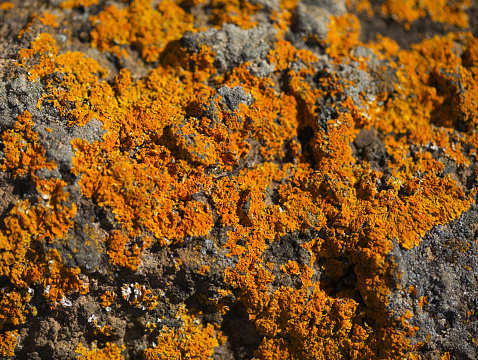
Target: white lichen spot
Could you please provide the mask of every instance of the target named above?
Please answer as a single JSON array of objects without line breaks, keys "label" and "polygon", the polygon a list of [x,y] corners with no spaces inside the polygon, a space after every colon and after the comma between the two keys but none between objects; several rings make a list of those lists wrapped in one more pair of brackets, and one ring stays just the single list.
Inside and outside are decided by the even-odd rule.
[{"label": "white lichen spot", "polygon": [[68,307],[72,306],[72,302],[64,296],[63,296],[60,302],[61,305],[67,307]]},{"label": "white lichen spot", "polygon": [[122,295],[125,300],[129,298],[132,292],[130,286],[125,284],[121,289]]}]

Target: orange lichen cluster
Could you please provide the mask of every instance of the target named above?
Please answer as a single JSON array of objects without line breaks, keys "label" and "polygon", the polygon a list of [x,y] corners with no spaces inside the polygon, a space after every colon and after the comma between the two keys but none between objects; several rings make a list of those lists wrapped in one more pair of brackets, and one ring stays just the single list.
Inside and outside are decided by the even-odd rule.
[{"label": "orange lichen cluster", "polygon": [[233,23],[245,29],[251,28],[257,25],[257,21],[254,21],[252,18],[255,13],[260,10],[262,6],[259,4],[252,4],[246,0],[233,0],[229,1],[217,0],[211,0],[210,6],[212,7],[211,22],[219,27],[224,23]]},{"label": "orange lichen cluster", "polygon": [[219,345],[218,341],[215,334],[214,326],[210,324],[203,327],[197,319],[192,315],[188,315],[184,306],[179,308],[176,318],[180,320],[182,324],[178,329],[171,329],[164,325],[157,338],[157,341],[154,347],[146,349],[143,354],[143,359],[147,360],[160,359],[169,359],[173,360],[188,359],[192,359],[205,360],[212,359],[214,348]]},{"label": "orange lichen cluster", "polygon": [[[150,239],[147,237],[141,240],[141,248],[135,243],[130,246],[130,240],[127,236],[123,236],[120,231],[114,230],[110,236],[107,241],[108,247],[109,248],[108,253],[110,260],[110,262],[114,265],[130,268],[132,270],[136,270],[141,263],[140,257],[141,251],[150,246]],[[129,246],[132,249],[128,250]]]},{"label": "orange lichen cluster", "polygon": [[[39,251],[35,243],[45,241],[51,242],[64,237],[73,224],[72,220],[76,213],[76,203],[69,204],[69,195],[63,188],[67,185],[64,181],[53,178],[40,178],[38,172],[42,170],[51,170],[57,167],[53,161],[47,161],[45,157],[45,151],[38,142],[38,136],[32,129],[33,123],[30,114],[26,111],[18,117],[13,129],[4,132],[2,136],[4,148],[4,158],[1,167],[3,171],[8,171],[15,177],[24,179],[31,182],[35,186],[38,196],[33,203],[26,199],[16,203],[4,220],[5,227],[0,230],[0,249],[2,250],[0,264],[0,273],[8,278],[13,286],[24,289],[33,284],[43,284],[45,291],[44,297],[53,306],[59,302],[65,294],[75,291],[85,291],[83,284],[79,277],[80,269],[67,268],[63,265],[57,250],[51,250],[46,254]],[[23,323],[25,318],[20,313],[8,320],[14,324]],[[23,309],[30,300],[30,296],[26,294],[18,305],[18,309]],[[17,293],[9,292],[9,296]],[[4,293],[4,301],[8,298]]]},{"label": "orange lichen cluster", "polygon": [[9,10],[14,8],[15,6],[16,5],[11,2],[7,1],[0,3],[0,9],[3,10]]},{"label": "orange lichen cluster", "polygon": [[406,29],[410,29],[410,23],[428,15],[433,21],[438,22],[446,23],[464,28],[468,28],[468,17],[465,11],[471,5],[470,0],[465,0],[453,1],[452,6],[447,0],[419,0],[402,0],[398,1],[388,0],[382,6],[382,12],[386,15],[390,16],[397,21],[403,22]]},{"label": "orange lichen cluster", "polygon": [[18,343],[18,341],[20,337],[17,330],[13,330],[15,331],[7,331],[1,334],[0,335],[0,355],[6,357],[14,356],[15,352],[14,351]]},{"label": "orange lichen cluster", "polygon": [[117,296],[114,292],[106,291],[100,296],[101,303],[100,301],[100,303],[103,308],[106,308],[111,306],[116,300]]},{"label": "orange lichen cluster", "polygon": [[98,4],[98,0],[65,0],[60,3],[59,7],[62,9],[71,9],[77,7],[87,7]]},{"label": "orange lichen cluster", "polygon": [[125,284],[122,288],[122,293],[123,299],[128,300],[130,305],[143,310],[153,310],[157,306],[158,302],[158,296],[152,295],[152,291],[148,289],[143,285],[137,283],[129,285]]},{"label": "orange lichen cluster", "polygon": [[46,12],[44,12],[43,15],[39,20],[42,24],[47,26],[58,27],[59,25],[56,21],[57,17],[56,15]]},{"label": "orange lichen cluster", "polygon": [[[468,16],[466,11],[471,5],[470,0],[458,0],[454,1],[440,0],[387,0],[381,6],[381,12],[395,21],[402,23],[406,30],[410,30],[410,25],[414,22],[424,17],[429,16],[433,22],[445,23],[463,28],[468,28]],[[369,0],[347,0],[347,4],[348,8],[360,12],[367,12],[368,16],[373,16],[373,10]]]},{"label": "orange lichen cluster", "polygon": [[23,290],[23,295],[15,291],[7,292],[6,293],[3,289],[0,293],[1,297],[0,304],[0,326],[2,329],[4,325],[9,323],[15,325],[22,324],[26,321],[26,316],[30,313],[34,315],[36,314],[36,309],[33,307],[29,308],[26,304],[30,301],[30,294],[24,291]]},{"label": "orange lichen cluster", "polygon": [[[469,53],[476,48],[476,41],[471,34],[451,34],[444,37],[435,37],[413,46],[410,51],[401,50],[398,54],[398,63],[391,65],[397,68],[396,74],[401,85],[396,87],[396,97],[389,99],[381,110],[374,114],[374,126],[386,133],[404,134],[405,136],[397,141],[392,137],[385,139],[389,150],[394,155],[396,162],[388,166],[397,169],[403,166],[418,166],[424,162],[414,160],[411,164],[411,159],[408,155],[411,143],[423,146],[431,145],[443,149],[444,154],[460,166],[468,166],[469,162],[462,149],[466,143],[477,144],[475,128],[478,117],[477,109],[478,101],[477,65],[473,62],[466,62],[455,51],[457,44],[462,47],[463,51]],[[427,152],[417,156],[429,158],[426,162],[437,171],[441,171],[441,164],[431,159]],[[469,155],[475,155],[475,151],[471,150]],[[461,132],[456,131],[457,127]]]},{"label": "orange lichen cluster", "polygon": [[79,343],[75,352],[79,354],[75,359],[82,360],[124,360],[124,356],[121,354],[122,348],[120,348],[113,343],[106,343],[104,347],[100,350],[97,346],[95,341],[90,350],[86,349],[81,343]]},{"label": "orange lichen cluster", "polygon": [[121,45],[133,45],[139,48],[144,61],[152,62],[157,61],[167,44],[172,41],[180,39],[185,32],[193,29],[193,17],[172,1],[162,1],[156,10],[151,7],[151,0],[134,0],[127,8],[119,9],[112,4],[97,16],[92,16],[90,20],[95,27],[91,34],[92,45],[102,51],[108,51],[118,56],[128,56],[127,52]]},{"label": "orange lichen cluster", "polygon": [[345,58],[347,59],[354,58],[350,53],[351,49],[359,44],[360,26],[359,19],[353,15],[348,13],[340,16],[332,16],[328,26],[329,30],[327,34],[327,47],[326,51],[330,56],[340,62]]}]

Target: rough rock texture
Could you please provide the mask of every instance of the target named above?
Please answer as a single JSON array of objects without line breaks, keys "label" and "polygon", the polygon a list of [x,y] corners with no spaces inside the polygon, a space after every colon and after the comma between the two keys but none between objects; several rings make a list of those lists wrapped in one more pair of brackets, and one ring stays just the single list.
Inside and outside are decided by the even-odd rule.
[{"label": "rough rock texture", "polygon": [[210,47],[215,53],[214,60],[214,64],[218,71],[223,73],[242,63],[250,62],[250,68],[252,73],[257,76],[268,76],[273,70],[266,58],[274,43],[277,30],[271,26],[260,26],[253,29],[243,29],[236,25],[226,23],[219,30],[215,29],[211,29],[204,32],[194,33],[186,33],[181,40],[184,46],[191,51],[197,51],[203,45]]},{"label": "rough rock texture", "polygon": [[478,209],[476,203],[476,171],[478,167],[478,34],[476,2],[434,5],[418,3],[320,0],[288,1],[215,1],[18,0],[0,2],[0,359],[396,359],[476,359],[478,355]]},{"label": "rough rock texture", "polygon": [[[476,205],[472,205],[470,209],[459,218],[445,225],[435,227],[422,240],[419,246],[407,251],[396,245],[390,255],[396,265],[394,279],[401,288],[408,289],[412,286],[415,290],[411,292],[394,292],[390,298],[389,309],[398,314],[410,311],[416,315],[409,321],[415,326],[420,327],[413,340],[425,343],[424,350],[427,358],[437,358],[433,353],[444,352],[456,353],[458,358],[467,359],[474,359],[478,356],[472,340],[477,338],[477,330],[473,316],[470,320],[470,315],[476,312],[478,289],[476,285],[478,270],[478,243],[476,237],[477,210]],[[426,300],[420,307],[414,300],[422,297]]]}]

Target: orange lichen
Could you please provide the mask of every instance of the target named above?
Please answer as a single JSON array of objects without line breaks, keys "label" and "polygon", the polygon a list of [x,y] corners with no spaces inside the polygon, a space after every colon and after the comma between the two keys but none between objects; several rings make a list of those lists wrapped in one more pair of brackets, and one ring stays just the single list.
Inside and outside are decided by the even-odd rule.
[{"label": "orange lichen", "polygon": [[28,314],[36,314],[35,308],[31,308],[27,305],[31,298],[29,294],[24,291],[22,292],[25,294],[21,294],[15,291],[6,292],[5,290],[0,290],[0,329],[4,327],[4,324],[9,324],[18,325],[24,323]]},{"label": "orange lichen", "polygon": [[[405,133],[407,138],[400,140],[401,155],[394,156],[397,162],[395,166],[403,166],[403,159],[407,159],[408,143],[419,144],[423,146],[430,143],[444,150],[445,155],[455,161],[459,165],[467,167],[469,162],[461,148],[468,142],[475,143],[473,127],[478,115],[476,111],[478,84],[475,79],[474,73],[476,68],[463,63],[462,58],[455,53],[455,41],[463,41],[466,49],[471,42],[469,35],[451,35],[444,37],[435,37],[413,46],[411,51],[402,51],[398,54],[399,60],[397,75],[402,85],[397,88],[397,96],[387,101],[385,106],[377,112],[375,126],[385,132]],[[465,132],[458,136],[452,128],[465,126]],[[461,82],[463,91],[457,87],[457,78]],[[398,149],[396,145],[389,149],[393,152]]]},{"label": "orange lichen", "polygon": [[66,294],[74,292],[78,292],[84,294],[88,292],[88,286],[86,286],[78,276],[81,272],[79,268],[68,268],[62,264],[60,255],[57,250],[50,250],[46,258],[47,266],[41,279],[44,287],[44,296],[51,305],[52,308],[56,307]]},{"label": "orange lichen", "polygon": [[427,297],[428,296],[420,296],[419,299],[418,304],[422,309],[423,305],[428,304]]},{"label": "orange lichen", "polygon": [[90,350],[86,349],[80,341],[75,351],[75,352],[79,354],[76,358],[78,360],[124,360],[124,356],[121,355],[121,352],[124,347],[125,346],[119,347],[112,343],[107,342],[103,348],[99,349],[96,344],[96,342],[93,343]]},{"label": "orange lichen", "polygon": [[114,230],[108,239],[108,255],[112,264],[115,265],[129,268],[134,271],[136,270],[141,263],[140,257],[141,251],[150,246],[150,239],[146,238],[139,241],[141,246],[140,246],[135,242],[131,241],[128,237],[123,235],[120,231]]},{"label": "orange lichen", "polygon": [[372,6],[369,0],[346,0],[346,5],[349,10],[353,10],[358,13],[366,12],[369,17],[373,17],[374,13]]},{"label": "orange lichen", "polygon": [[14,356],[15,354],[14,350],[18,344],[18,341],[20,337],[18,333],[18,329],[13,331],[7,331],[4,333],[0,334],[0,355],[6,357]]},{"label": "orange lichen", "polygon": [[220,26],[224,23],[233,23],[245,29],[251,28],[257,25],[257,21],[252,20],[254,14],[259,11],[262,7],[260,4],[252,4],[246,0],[212,0],[210,5],[212,9],[211,22],[216,25]]},{"label": "orange lichen", "polygon": [[2,134],[2,140],[5,147],[5,155],[3,163],[1,166],[1,171],[11,171],[14,176],[23,176],[28,175],[33,178],[37,179],[36,171],[44,169],[53,170],[56,166],[53,161],[47,162],[44,151],[42,146],[38,144],[38,134],[32,130],[33,123],[32,118],[29,112],[25,111],[24,113],[17,117],[17,120],[12,130],[7,131]]},{"label": "orange lichen", "polygon": [[[54,178],[48,179],[41,179],[37,172],[44,169],[51,170],[57,167],[53,161],[46,162],[45,152],[42,146],[38,144],[38,136],[32,129],[33,122],[29,113],[26,111],[18,117],[13,129],[7,131],[2,134],[4,146],[4,160],[1,166],[3,171],[10,171],[16,177],[26,177],[34,182],[38,194],[37,203],[33,205],[27,200],[18,201],[12,209],[5,220],[5,227],[0,237],[7,239],[6,244],[2,246],[7,251],[2,254],[4,267],[1,272],[12,277],[13,282],[19,284],[25,284],[20,275],[24,271],[29,271],[24,259],[31,240],[40,241],[44,239],[51,241],[56,238],[62,238],[73,224],[72,219],[76,213],[76,204],[68,204],[69,194],[64,191],[65,182]],[[13,268],[18,268],[12,273]]]},{"label": "orange lichen", "polygon": [[348,13],[340,16],[332,16],[328,27],[327,39],[326,40],[327,47],[326,51],[332,58],[339,62],[343,59],[347,59],[354,58],[350,52],[353,47],[359,45],[358,39],[360,34],[360,23],[357,17]]},{"label": "orange lichen", "polygon": [[167,326],[163,326],[158,337],[154,347],[146,349],[143,354],[144,360],[165,359],[178,360],[188,358],[202,360],[212,359],[214,348],[219,345],[218,341],[215,335],[214,326],[208,324],[204,328],[194,316],[188,315],[184,306],[179,308],[176,318],[181,321],[181,326],[176,329],[171,329]]},{"label": "orange lichen", "polygon": [[42,16],[42,17],[39,18],[39,21],[43,24],[47,26],[58,27],[59,25],[56,21],[57,17],[56,15],[46,12],[44,12]]},{"label": "orange lichen", "polygon": [[310,51],[303,49],[299,50],[294,47],[291,43],[280,38],[275,45],[275,49],[271,50],[268,56],[269,61],[275,65],[276,71],[280,71],[284,70],[288,68],[292,62],[297,62],[302,63],[306,66],[309,66],[318,60],[317,56]]},{"label": "orange lichen", "polygon": [[3,10],[9,10],[14,8],[15,6],[16,5],[11,2],[7,1],[0,3],[0,9]]},{"label": "orange lichen", "polygon": [[[4,220],[4,228],[0,229],[0,273],[5,276],[17,290],[8,290],[8,287],[1,290],[0,311],[0,322],[16,325],[24,323],[27,316],[36,316],[36,309],[30,305],[31,295],[25,288],[39,283],[44,288],[43,298],[53,307],[61,302],[66,294],[76,291],[87,291],[79,277],[80,270],[64,267],[57,249],[44,253],[40,252],[34,242],[49,241],[63,238],[73,224],[72,220],[76,213],[76,204],[69,204],[69,195],[64,189],[67,184],[61,180],[53,178],[41,178],[39,174],[43,170],[53,170],[57,165],[52,161],[47,161],[43,147],[38,143],[38,134],[32,130],[33,124],[31,115],[26,111],[19,116],[13,128],[3,133],[4,157],[1,165],[2,171],[8,171],[15,177],[23,179],[33,185],[37,193],[37,199],[32,198],[32,202],[26,199],[17,201]],[[1,335],[3,340],[11,340],[12,331]]]},{"label": "orange lichen", "polygon": [[110,51],[118,57],[123,56],[128,57],[127,52],[123,45],[133,45],[139,48],[144,59],[149,62],[157,61],[166,45],[171,41],[180,39],[185,32],[193,28],[193,17],[172,1],[164,1],[159,4],[157,10],[152,9],[150,0],[134,0],[128,7],[121,10],[112,5],[107,8],[97,16],[92,16],[90,20],[95,27],[91,34],[91,45],[102,51]]},{"label": "orange lichen", "polygon": [[449,2],[445,0],[436,1],[426,0],[416,1],[418,0],[402,0],[398,1],[388,0],[382,6],[382,12],[386,15],[391,17],[396,21],[403,22],[406,29],[410,29],[410,24],[415,21],[427,15],[434,21],[446,23],[464,28],[468,28],[468,18],[465,10],[472,5],[469,0],[462,0],[454,1],[453,5],[449,5]]},{"label": "orange lichen", "polygon": [[94,335],[98,335],[100,334],[107,337],[111,335],[111,331],[114,329],[109,325],[106,325],[106,324],[102,326],[99,325],[96,319],[95,319],[91,321],[91,324],[94,328]]},{"label": "orange lichen", "polygon": [[196,273],[203,276],[210,272],[210,266],[208,265],[203,265],[199,267],[196,271]]},{"label": "orange lichen", "polygon": [[100,296],[100,303],[103,308],[107,308],[111,306],[116,300],[117,296],[114,292],[106,291],[101,295]]},{"label": "orange lichen", "polygon": [[129,301],[129,304],[143,310],[153,310],[157,306],[158,302],[157,300],[159,296],[152,295],[152,292],[144,286],[137,283],[129,285],[125,284],[122,288],[122,295],[124,299]]},{"label": "orange lichen", "polygon": [[443,356],[442,355],[441,360],[451,360],[451,357],[449,352],[445,352]]},{"label": "orange lichen", "polygon": [[98,4],[98,0],[64,0],[59,5],[61,9],[71,9],[77,7],[87,7]]},{"label": "orange lichen", "polygon": [[34,12],[30,15],[28,23],[25,25],[19,33],[18,35],[18,39],[21,39],[23,35],[31,30],[33,24],[38,17],[38,13]]}]

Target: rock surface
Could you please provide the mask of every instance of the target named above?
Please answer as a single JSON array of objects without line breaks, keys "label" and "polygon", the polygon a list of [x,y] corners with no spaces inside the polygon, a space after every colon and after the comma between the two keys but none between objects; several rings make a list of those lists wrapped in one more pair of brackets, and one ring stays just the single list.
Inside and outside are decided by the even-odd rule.
[{"label": "rock surface", "polygon": [[458,6],[417,4],[411,8],[397,2],[339,1],[229,1],[69,0],[61,1],[0,1],[0,359],[404,359],[476,359],[478,355],[478,214],[476,199],[478,100],[478,31],[476,2],[457,1]]}]

